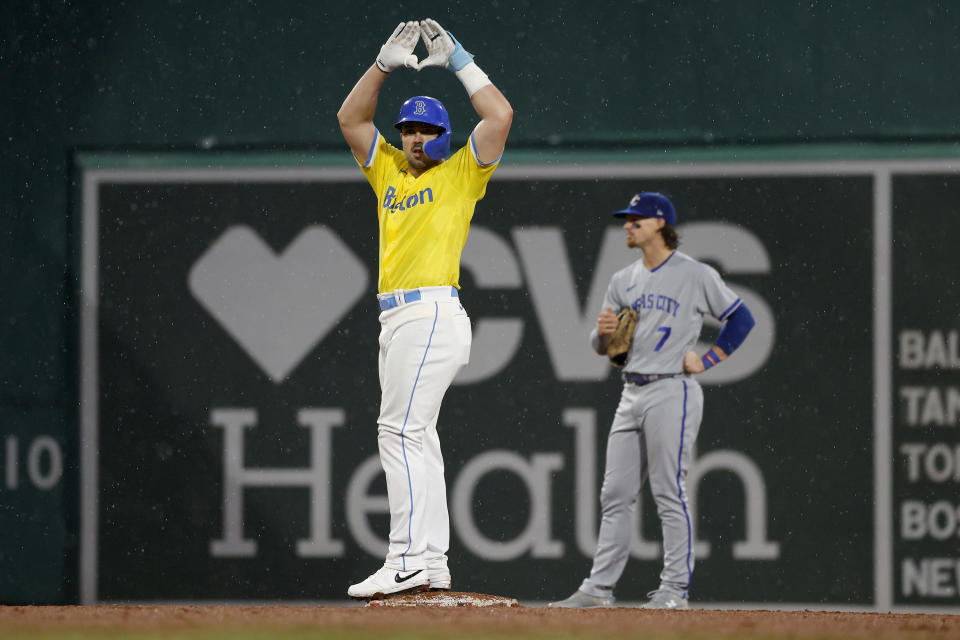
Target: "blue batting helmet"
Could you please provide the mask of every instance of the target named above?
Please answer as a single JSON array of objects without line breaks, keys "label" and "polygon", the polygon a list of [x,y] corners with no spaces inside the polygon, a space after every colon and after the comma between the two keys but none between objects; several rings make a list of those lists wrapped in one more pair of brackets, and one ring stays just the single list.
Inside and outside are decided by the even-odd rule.
[{"label": "blue batting helmet", "polygon": [[424,144],[423,149],[426,155],[432,159],[437,160],[445,158],[450,152],[452,131],[447,110],[439,100],[428,96],[416,96],[405,101],[401,107],[395,127],[399,130],[403,122],[415,122],[424,123],[436,126],[444,130],[440,136]]},{"label": "blue batting helmet", "polygon": [[663,219],[668,224],[672,226],[676,225],[676,211],[670,200],[662,194],[655,192],[640,192],[633,197],[626,208],[612,213],[615,217],[623,218],[629,215],[633,215]]}]

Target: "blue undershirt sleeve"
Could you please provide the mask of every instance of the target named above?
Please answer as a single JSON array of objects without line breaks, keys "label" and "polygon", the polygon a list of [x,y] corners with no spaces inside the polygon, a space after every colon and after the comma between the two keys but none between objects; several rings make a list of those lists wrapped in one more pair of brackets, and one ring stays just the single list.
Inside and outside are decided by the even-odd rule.
[{"label": "blue undershirt sleeve", "polygon": [[731,313],[727,320],[721,329],[716,340],[716,345],[724,351],[728,356],[741,345],[749,333],[755,325],[755,320],[746,305],[742,303],[739,307]]}]

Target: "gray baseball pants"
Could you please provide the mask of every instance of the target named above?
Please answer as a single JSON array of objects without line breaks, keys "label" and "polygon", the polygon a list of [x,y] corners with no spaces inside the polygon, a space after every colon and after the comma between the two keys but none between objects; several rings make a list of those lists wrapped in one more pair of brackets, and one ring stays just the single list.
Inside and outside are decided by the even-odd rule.
[{"label": "gray baseball pants", "polygon": [[596,596],[611,596],[629,557],[635,509],[640,491],[648,478],[662,528],[664,560],[659,587],[684,594],[690,586],[694,564],[694,517],[687,498],[686,479],[703,414],[703,392],[699,384],[689,375],[655,381],[642,386],[625,383],[608,438],[605,473],[600,496],[602,515],[597,547],[590,576],[582,582],[580,591]]}]

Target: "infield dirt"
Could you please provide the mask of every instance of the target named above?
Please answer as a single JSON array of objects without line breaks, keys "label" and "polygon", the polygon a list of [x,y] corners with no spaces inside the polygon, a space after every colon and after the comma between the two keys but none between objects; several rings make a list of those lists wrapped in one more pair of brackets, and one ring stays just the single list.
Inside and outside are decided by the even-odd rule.
[{"label": "infield dirt", "polygon": [[581,610],[562,610],[521,606],[482,607],[470,606],[447,607],[431,606],[408,607],[270,606],[123,606],[0,606],[0,638],[22,638],[37,633],[103,633],[108,637],[112,635],[159,634],[211,630],[221,633],[254,631],[307,634],[314,631],[346,637],[353,633],[376,633],[384,638],[400,635],[431,638],[462,636],[600,638],[647,637],[692,638],[960,638],[960,615],[936,614],[889,614],[803,611],[751,611],[725,610],[651,611],[629,608]]}]

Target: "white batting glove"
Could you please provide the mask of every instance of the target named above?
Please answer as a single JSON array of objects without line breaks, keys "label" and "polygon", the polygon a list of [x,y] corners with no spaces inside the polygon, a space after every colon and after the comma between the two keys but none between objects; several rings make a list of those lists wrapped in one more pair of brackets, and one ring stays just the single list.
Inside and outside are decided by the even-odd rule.
[{"label": "white batting glove", "polygon": [[384,73],[389,73],[402,66],[418,69],[418,60],[413,51],[419,41],[421,33],[421,28],[419,23],[415,21],[409,21],[405,23],[401,22],[382,47],[376,60],[377,65]]},{"label": "white batting glove", "polygon": [[473,60],[473,56],[463,48],[453,35],[445,30],[434,20],[429,18],[421,21],[421,35],[429,55],[417,65],[418,70],[428,67],[448,68],[455,72],[459,71]]}]

